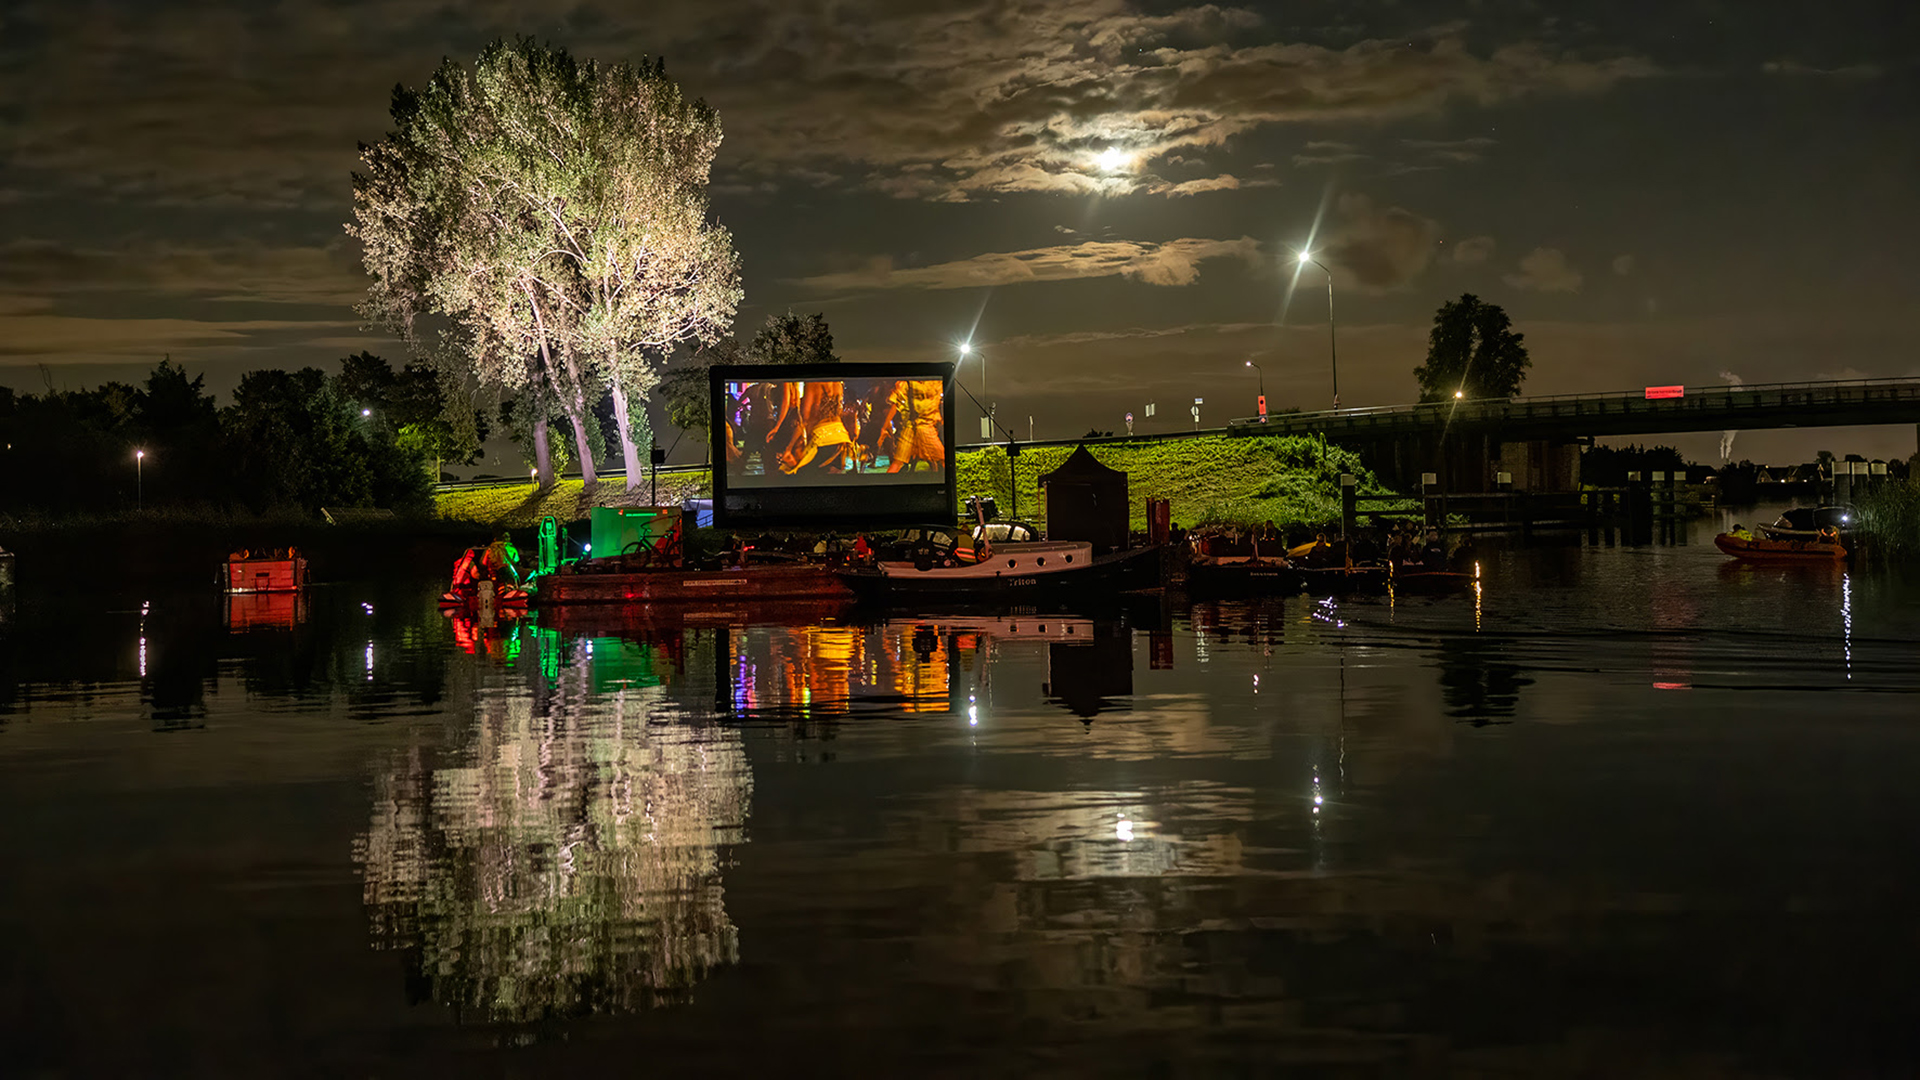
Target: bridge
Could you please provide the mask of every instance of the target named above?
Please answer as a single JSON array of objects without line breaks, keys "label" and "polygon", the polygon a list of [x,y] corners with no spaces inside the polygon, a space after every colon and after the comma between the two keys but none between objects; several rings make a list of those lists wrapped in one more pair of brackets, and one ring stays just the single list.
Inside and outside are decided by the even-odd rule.
[{"label": "bridge", "polygon": [[1231,419],[1226,427],[1198,428],[1095,439],[1040,440],[1036,445],[1063,445],[1217,435],[1302,435],[1319,437],[1357,451],[1383,481],[1405,489],[1419,483],[1428,472],[1436,474],[1444,491],[1493,491],[1504,472],[1523,490],[1567,489],[1578,486],[1578,443],[1597,437],[1777,428],[1920,423],[1920,377],[1672,388],[1673,396],[1649,396],[1647,391],[1468,400],[1276,414]]},{"label": "bridge", "polygon": [[1645,392],[1545,396],[1513,399],[1468,400],[1271,415],[1263,424],[1257,417],[1231,420],[1230,430],[1251,425],[1262,433],[1319,435],[1338,443],[1456,431],[1477,434],[1490,431],[1505,441],[1778,428],[1920,423],[1920,377],[1698,387],[1686,387],[1680,396],[1649,398]]}]

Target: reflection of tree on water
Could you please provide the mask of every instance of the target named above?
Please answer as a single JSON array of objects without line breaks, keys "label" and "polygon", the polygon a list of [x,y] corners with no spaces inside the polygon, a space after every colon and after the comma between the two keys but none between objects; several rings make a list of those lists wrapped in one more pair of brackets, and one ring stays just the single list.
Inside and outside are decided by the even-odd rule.
[{"label": "reflection of tree on water", "polygon": [[723,908],[722,847],[743,842],[752,781],[737,731],[659,715],[667,699],[658,687],[625,687],[596,694],[593,653],[582,644],[551,679],[537,674],[534,688],[483,687],[477,691],[473,748],[458,765],[436,767],[417,751],[376,782],[372,823],[356,850],[378,946],[413,950],[424,995],[504,1021],[642,1008],[683,999],[714,967],[737,961],[738,934]]},{"label": "reflection of tree on water", "polygon": [[1450,716],[1468,720],[1477,726],[1508,722],[1499,718],[1513,716],[1522,689],[1534,681],[1523,675],[1521,667],[1502,659],[1509,643],[1503,640],[1474,637],[1458,637],[1443,640],[1435,657],[1439,664],[1442,696]]}]

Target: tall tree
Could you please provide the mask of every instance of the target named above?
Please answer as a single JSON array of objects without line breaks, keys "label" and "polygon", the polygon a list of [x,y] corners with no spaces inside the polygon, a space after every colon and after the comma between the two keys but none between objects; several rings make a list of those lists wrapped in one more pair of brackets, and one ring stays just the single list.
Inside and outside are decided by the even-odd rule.
[{"label": "tall tree", "polygon": [[774,364],[828,363],[838,362],[839,358],[833,351],[833,339],[823,314],[817,313],[800,317],[789,311],[783,314],[771,316],[754,338],[752,348],[756,362]]},{"label": "tall tree", "polygon": [[1509,398],[1516,395],[1531,363],[1521,334],[1512,333],[1510,317],[1497,305],[1485,303],[1472,294],[1463,294],[1459,299],[1445,303],[1437,310],[1430,336],[1426,363],[1415,369],[1422,403],[1453,399],[1457,395],[1464,398]]},{"label": "tall tree", "polygon": [[[630,487],[639,484],[639,443],[647,434],[643,407],[667,355],[681,342],[713,340],[729,326],[740,295],[738,262],[727,231],[708,220],[707,181],[721,133],[717,115],[701,101],[686,99],[657,62],[602,67],[525,39],[488,46],[472,69],[448,60],[421,91],[395,90],[393,133],[361,154],[368,171],[355,177],[356,219],[348,231],[361,238],[372,283],[365,309],[371,317],[411,337],[419,315],[436,312],[460,326],[479,381],[551,401],[571,424],[584,478],[594,480],[592,406],[611,393]],[[545,409],[533,409],[536,441],[543,439]]]}]

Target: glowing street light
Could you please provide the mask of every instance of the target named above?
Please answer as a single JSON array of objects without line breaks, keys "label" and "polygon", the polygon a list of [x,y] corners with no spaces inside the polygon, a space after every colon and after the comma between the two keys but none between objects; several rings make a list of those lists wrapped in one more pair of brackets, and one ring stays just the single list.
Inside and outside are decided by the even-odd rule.
[{"label": "glowing street light", "polygon": [[1333,279],[1331,272],[1325,265],[1312,258],[1312,253],[1304,250],[1298,253],[1298,264],[1302,268],[1310,264],[1321,269],[1327,278],[1330,344],[1330,360],[1332,375],[1333,407],[1336,412],[1340,409],[1337,372],[1337,351],[1334,312]]},{"label": "glowing street light", "polygon": [[1453,396],[1456,400],[1463,399],[1464,395],[1463,390],[1456,390]]},{"label": "glowing street light", "polygon": [[[987,386],[987,373],[984,353],[980,358],[981,393],[982,409],[987,413],[983,416],[982,431],[982,439],[990,438],[992,407],[984,403],[988,397]],[[974,353],[974,348],[969,340],[963,340],[956,346],[962,361]]]},{"label": "glowing street light", "polygon": [[1264,391],[1264,375],[1262,367],[1249,359],[1245,362],[1245,366],[1256,371],[1259,384],[1259,395],[1257,401],[1257,405],[1260,422],[1265,423],[1267,419],[1267,403]]},{"label": "glowing street light", "polygon": [[364,408],[361,410],[361,414],[363,417],[370,417],[371,413],[370,408]]},{"label": "glowing street light", "polygon": [[143,471],[144,449],[136,449],[137,509],[143,510]]}]

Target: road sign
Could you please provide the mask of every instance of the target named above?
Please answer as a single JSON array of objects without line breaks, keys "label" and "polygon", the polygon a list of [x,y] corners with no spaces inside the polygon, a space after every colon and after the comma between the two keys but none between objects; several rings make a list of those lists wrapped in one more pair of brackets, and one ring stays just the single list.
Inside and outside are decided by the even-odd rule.
[{"label": "road sign", "polygon": [[1645,400],[1651,400],[1683,398],[1685,389],[1684,385],[1675,385],[1671,386],[1649,386],[1645,388]]}]

